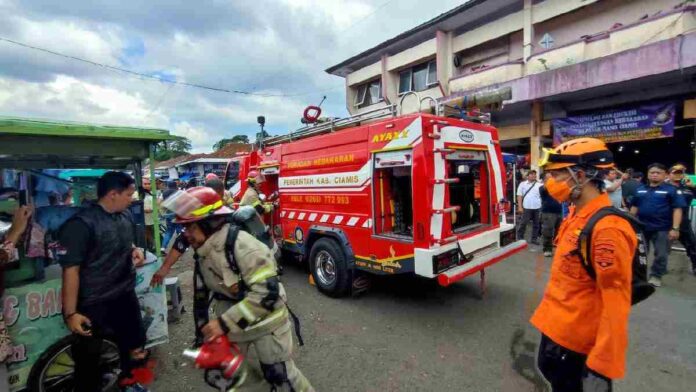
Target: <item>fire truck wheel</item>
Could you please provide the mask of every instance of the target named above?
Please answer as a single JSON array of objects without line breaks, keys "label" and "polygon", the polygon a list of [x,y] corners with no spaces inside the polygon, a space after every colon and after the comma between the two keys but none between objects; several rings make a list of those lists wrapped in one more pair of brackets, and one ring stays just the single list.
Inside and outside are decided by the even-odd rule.
[{"label": "fire truck wheel", "polygon": [[327,238],[320,238],[312,247],[310,255],[310,266],[313,277],[317,287],[321,292],[333,297],[339,297],[347,294],[351,286],[351,279],[352,273],[348,267],[346,258],[344,252],[334,240]]}]

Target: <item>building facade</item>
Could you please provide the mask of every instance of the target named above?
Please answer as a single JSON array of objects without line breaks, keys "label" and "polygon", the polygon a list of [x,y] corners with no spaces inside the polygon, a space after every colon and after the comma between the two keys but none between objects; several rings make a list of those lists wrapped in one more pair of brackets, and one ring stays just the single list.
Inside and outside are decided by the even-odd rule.
[{"label": "building facade", "polygon": [[346,78],[346,106],[352,115],[400,102],[406,92],[416,91],[403,99],[402,112],[413,112],[427,107],[427,96],[444,103],[458,97],[510,87],[512,98],[504,101],[501,109],[492,112],[492,124],[499,128],[504,151],[529,155],[533,166],[541,148],[581,135],[595,135],[608,140],[620,166],[640,168],[648,163],[661,160],[668,165],[682,160],[693,170],[696,96],[696,2],[673,0],[473,0],[327,69],[328,73]]}]

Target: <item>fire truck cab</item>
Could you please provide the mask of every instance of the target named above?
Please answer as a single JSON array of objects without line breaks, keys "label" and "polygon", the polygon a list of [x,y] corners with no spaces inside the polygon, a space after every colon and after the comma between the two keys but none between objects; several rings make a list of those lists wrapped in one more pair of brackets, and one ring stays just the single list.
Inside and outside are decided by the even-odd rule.
[{"label": "fire truck cab", "polygon": [[272,213],[265,217],[282,249],[299,255],[308,262],[314,280],[319,290],[329,295],[342,296],[350,291],[357,276],[363,273],[388,275],[413,274],[438,280],[439,284],[446,286],[480,271],[483,278],[483,269],[525,248],[526,242],[516,240],[514,226],[506,220],[505,173],[496,129],[489,125],[419,113],[394,117],[294,139],[292,135],[273,138],[255,151],[230,162],[226,179],[239,201],[248,185],[244,180],[251,169],[262,172],[264,179],[258,187],[263,195],[278,192],[280,196]]}]

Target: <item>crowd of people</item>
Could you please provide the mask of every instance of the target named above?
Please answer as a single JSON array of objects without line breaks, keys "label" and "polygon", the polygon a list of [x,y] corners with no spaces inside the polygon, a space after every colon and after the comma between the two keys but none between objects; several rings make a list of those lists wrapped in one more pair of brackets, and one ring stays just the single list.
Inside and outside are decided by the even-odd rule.
[{"label": "crowd of people", "polygon": [[[613,207],[630,213],[638,218],[643,226],[643,231],[649,246],[654,252],[654,259],[650,272],[650,283],[659,288],[662,284],[662,278],[667,272],[667,263],[672,244],[677,241],[681,242],[692,264],[692,272],[696,275],[696,239],[689,214],[696,186],[686,174],[686,165],[678,163],[668,167],[660,163],[653,163],[647,167],[647,181],[643,182],[644,174],[631,168],[623,172],[616,168],[607,169],[602,176],[601,190],[607,194]],[[519,219],[517,225],[518,238],[524,238],[531,223],[529,242],[534,245],[541,245],[545,257],[553,256],[553,242],[563,218],[568,212],[569,203],[560,203],[549,195],[546,184],[551,175],[546,171],[543,181],[538,180],[536,170],[527,170],[526,180],[520,183],[516,192]]]}]

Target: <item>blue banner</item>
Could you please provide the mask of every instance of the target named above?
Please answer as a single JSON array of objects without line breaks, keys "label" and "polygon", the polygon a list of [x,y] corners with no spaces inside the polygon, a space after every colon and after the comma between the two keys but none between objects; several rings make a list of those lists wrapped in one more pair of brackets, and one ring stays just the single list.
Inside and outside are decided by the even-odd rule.
[{"label": "blue banner", "polygon": [[669,137],[673,137],[676,106],[674,102],[643,105],[637,107],[625,108],[552,120],[554,135],[554,146],[572,139],[583,137],[589,137],[601,139],[608,143]]}]

